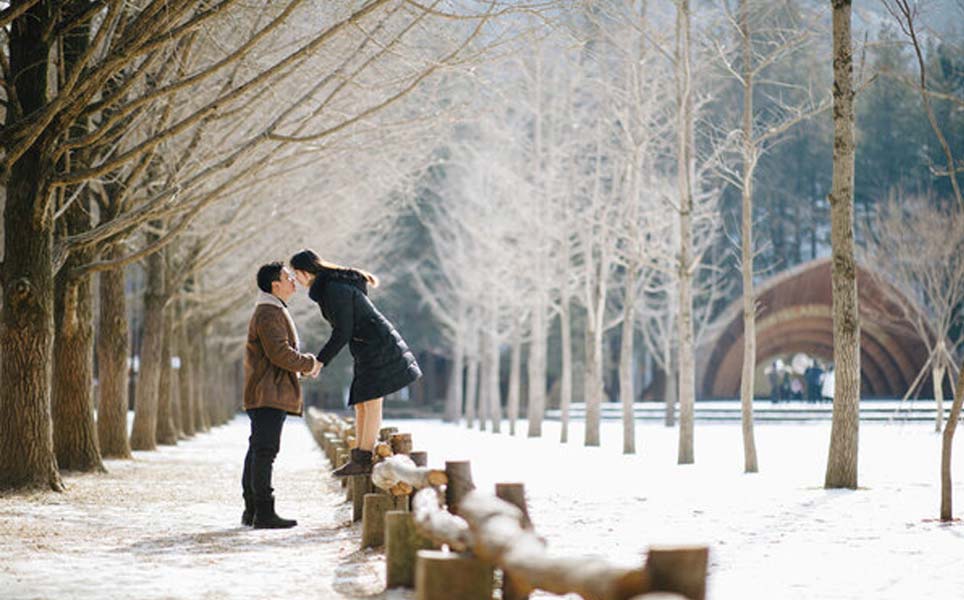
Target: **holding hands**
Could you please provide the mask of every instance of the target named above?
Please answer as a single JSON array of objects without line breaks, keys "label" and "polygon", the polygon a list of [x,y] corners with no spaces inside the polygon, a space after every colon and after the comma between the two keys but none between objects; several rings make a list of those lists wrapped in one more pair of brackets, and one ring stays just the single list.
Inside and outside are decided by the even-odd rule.
[{"label": "holding hands", "polygon": [[314,359],[314,366],[308,375],[312,378],[317,378],[323,365],[315,356]]}]

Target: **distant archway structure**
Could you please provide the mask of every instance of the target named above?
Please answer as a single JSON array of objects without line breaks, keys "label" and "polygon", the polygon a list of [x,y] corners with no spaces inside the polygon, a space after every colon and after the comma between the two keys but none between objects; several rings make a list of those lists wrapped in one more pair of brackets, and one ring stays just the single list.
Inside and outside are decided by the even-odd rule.
[{"label": "distant archway structure", "polygon": [[[831,275],[831,259],[826,258],[812,261],[780,274],[757,286],[758,309],[757,318],[757,365],[775,356],[788,356],[800,352],[829,361],[833,357]],[[894,304],[865,268],[858,268],[858,290],[861,318],[861,384],[863,397],[902,397],[928,358],[926,348],[914,335],[908,324],[899,320]],[[739,398],[743,356],[743,330],[742,299],[738,299],[722,313],[719,328],[701,346],[698,374],[698,388],[704,398]],[[928,394],[929,382],[921,392]]]}]

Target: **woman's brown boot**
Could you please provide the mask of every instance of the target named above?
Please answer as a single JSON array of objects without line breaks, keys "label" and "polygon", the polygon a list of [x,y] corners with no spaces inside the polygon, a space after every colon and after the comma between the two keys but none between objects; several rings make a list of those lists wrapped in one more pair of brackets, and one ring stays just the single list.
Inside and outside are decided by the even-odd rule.
[{"label": "woman's brown boot", "polygon": [[372,452],[355,448],[350,450],[350,460],[341,467],[332,472],[335,477],[341,477],[370,474],[372,471]]}]

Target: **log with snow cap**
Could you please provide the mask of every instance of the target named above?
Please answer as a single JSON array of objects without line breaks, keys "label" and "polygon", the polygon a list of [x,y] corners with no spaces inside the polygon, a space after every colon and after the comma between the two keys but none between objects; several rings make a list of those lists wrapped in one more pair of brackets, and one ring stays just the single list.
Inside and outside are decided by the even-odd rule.
[{"label": "log with snow cap", "polygon": [[695,600],[704,600],[707,553],[706,547],[651,549],[647,566],[635,568],[617,566],[600,557],[553,557],[547,553],[544,541],[531,529],[527,527],[524,513],[517,507],[494,496],[473,490],[461,500],[459,511],[471,531],[470,548],[476,556],[499,567],[511,575],[516,584],[532,589],[540,589],[557,594],[577,593],[587,600],[625,600],[653,591],[673,591]]},{"label": "log with snow cap", "polygon": [[[394,455],[373,466],[372,481],[375,486],[395,494],[409,492],[413,489],[420,489],[445,485],[448,481],[445,471],[423,467],[418,467],[411,458],[405,455]],[[406,487],[399,484],[404,484],[408,487],[406,492]]]}]

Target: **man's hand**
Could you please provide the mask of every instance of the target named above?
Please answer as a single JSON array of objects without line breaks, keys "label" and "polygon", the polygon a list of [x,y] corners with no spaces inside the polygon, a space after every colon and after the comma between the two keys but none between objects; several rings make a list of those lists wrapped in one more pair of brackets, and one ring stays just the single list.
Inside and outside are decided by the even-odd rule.
[{"label": "man's hand", "polygon": [[309,374],[311,378],[316,378],[319,376],[321,368],[323,367],[323,363],[322,363],[314,356],[314,366],[312,370]]}]

